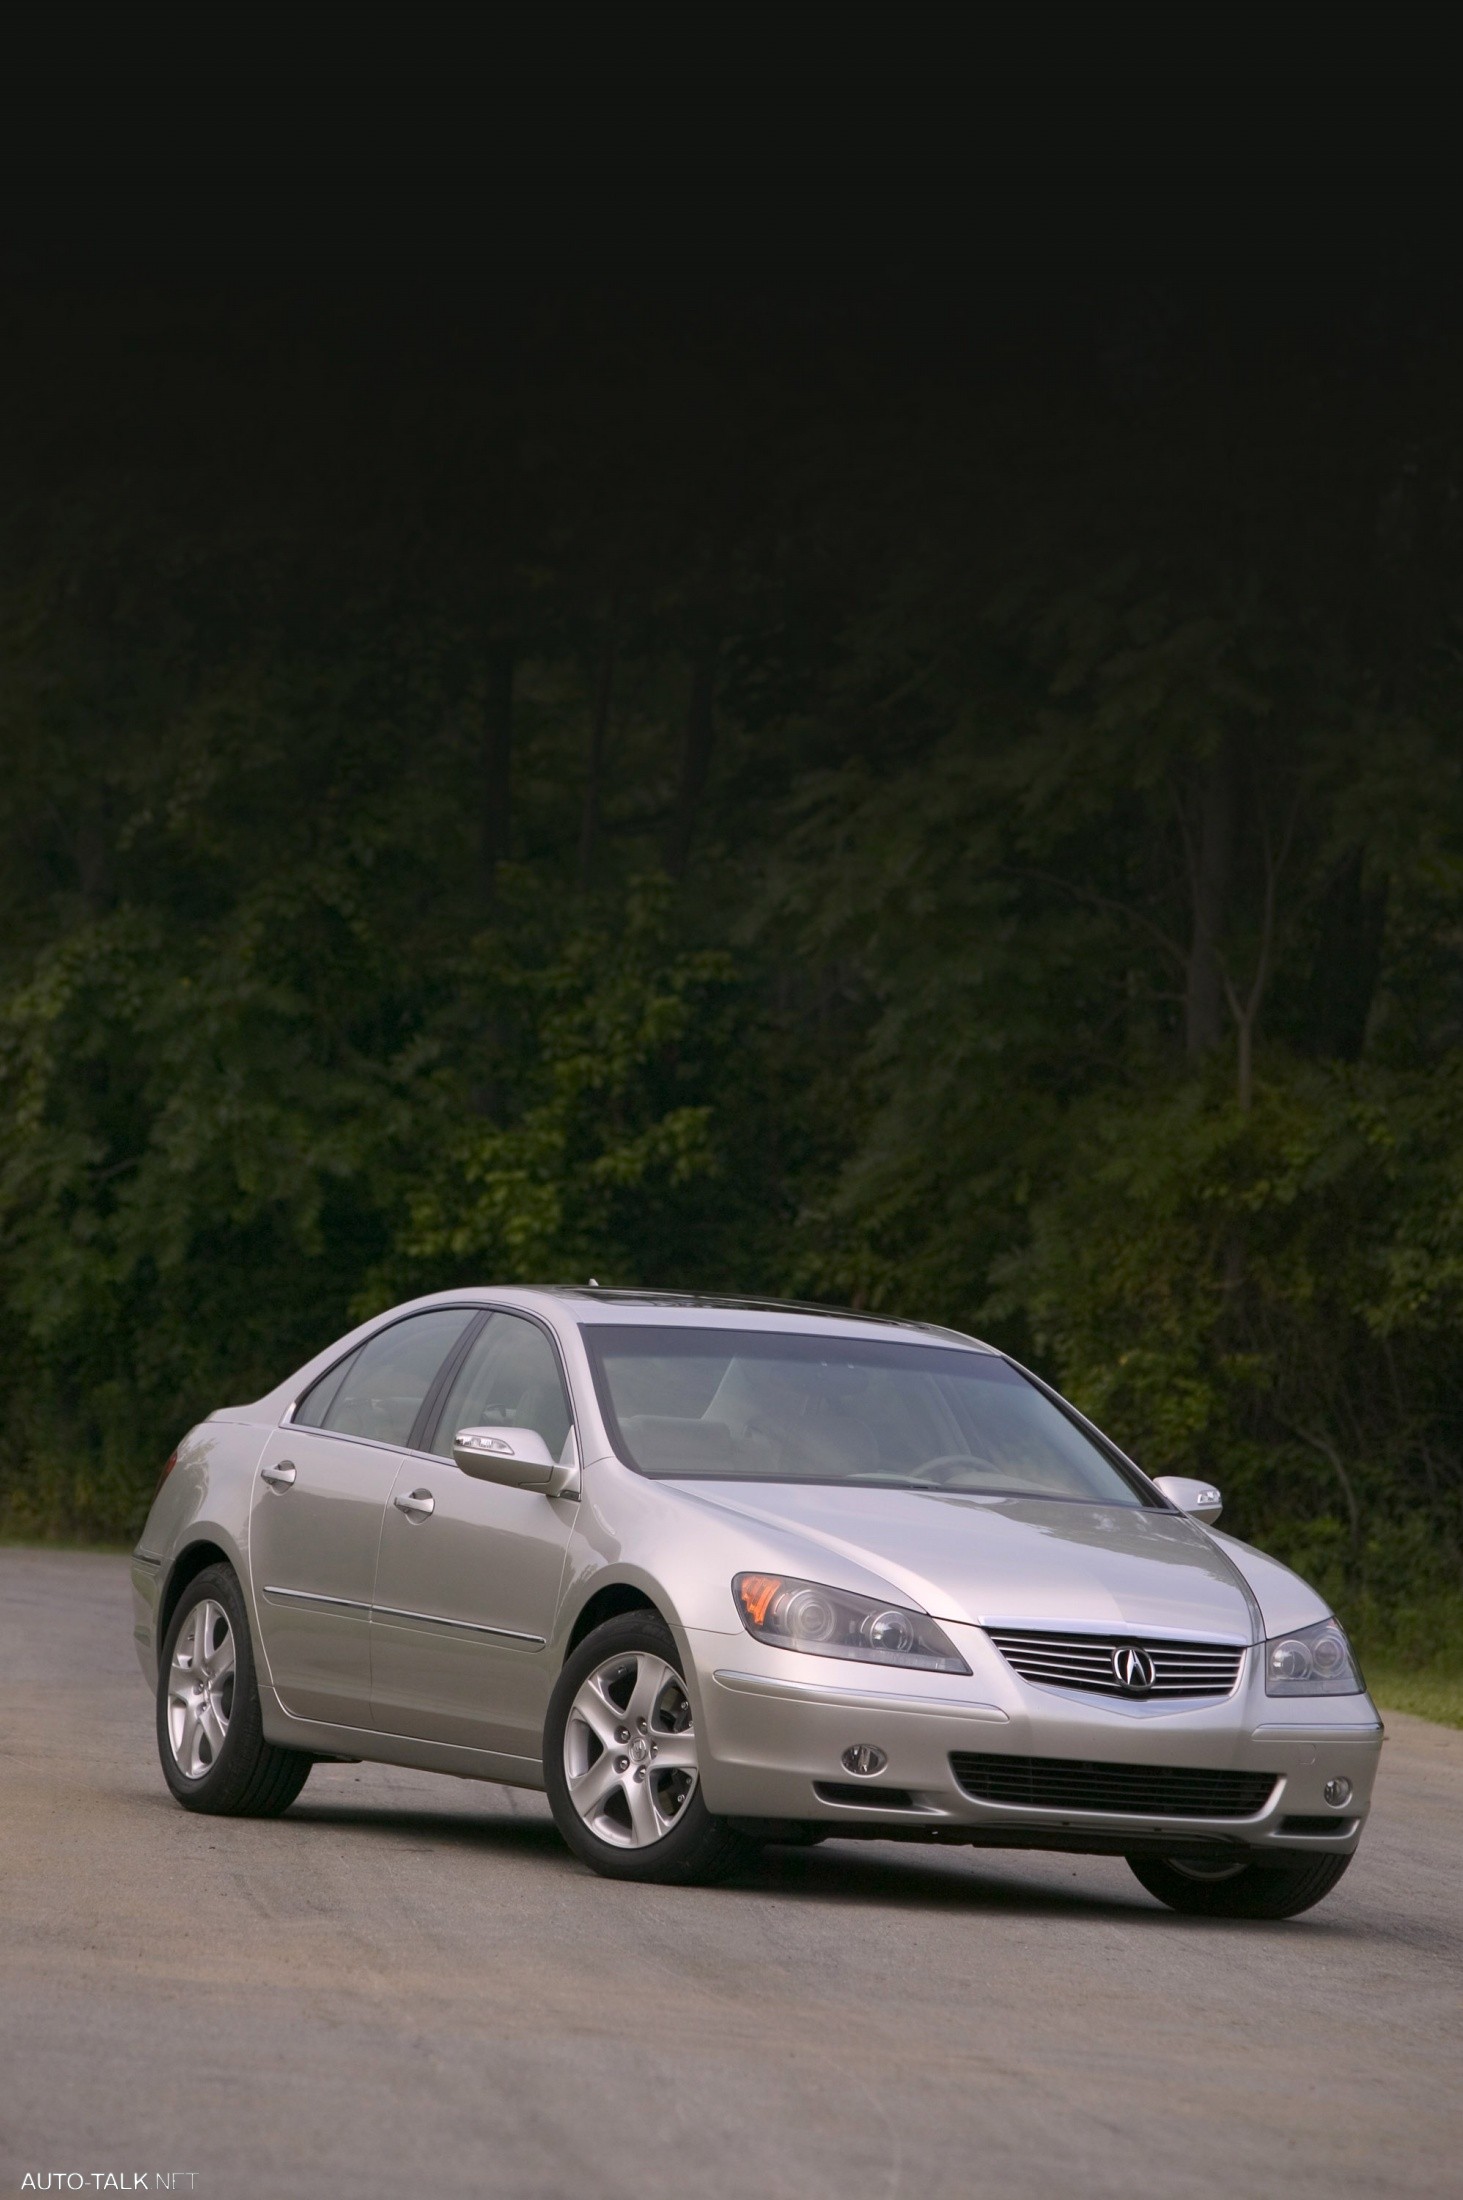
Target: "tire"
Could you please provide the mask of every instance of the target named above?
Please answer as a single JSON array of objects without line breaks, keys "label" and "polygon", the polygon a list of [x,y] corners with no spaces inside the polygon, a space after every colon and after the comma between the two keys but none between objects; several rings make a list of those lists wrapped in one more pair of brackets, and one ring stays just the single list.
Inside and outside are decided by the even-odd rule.
[{"label": "tire", "polygon": [[175,1799],[187,1809],[215,1815],[275,1816],[287,1809],[302,1789],[313,1762],[311,1755],[274,1746],[264,1738],[247,1612],[238,1579],[230,1567],[220,1564],[205,1569],[187,1585],[164,1635],[157,1691],[157,1740],[164,1776]]},{"label": "tire", "polygon": [[755,1856],[757,1844],[707,1812],[700,1790],[692,1710],[675,1641],[663,1620],[648,1610],[619,1615],[593,1631],[567,1660],[552,1694],[545,1727],[544,1766],[547,1791],[556,1826],[571,1849],[596,1872],[608,1878],[671,1885],[711,1884],[723,1878]]},{"label": "tire", "polygon": [[1351,1861],[1351,1855],[1330,1855],[1256,1860],[1214,1870],[1164,1858],[1129,1856],[1126,1861],[1139,1882],[1162,1903],[1181,1913],[1214,1917],[1278,1920],[1296,1915],[1316,1905],[1341,1880]]}]

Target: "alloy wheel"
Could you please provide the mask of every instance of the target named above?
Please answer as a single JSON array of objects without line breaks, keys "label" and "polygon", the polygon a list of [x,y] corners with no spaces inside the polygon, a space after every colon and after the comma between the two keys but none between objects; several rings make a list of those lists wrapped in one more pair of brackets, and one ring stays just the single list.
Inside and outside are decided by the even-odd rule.
[{"label": "alloy wheel", "polygon": [[644,1848],[666,1837],[680,1820],[699,1780],[691,1704],[681,1676],[666,1660],[643,1650],[617,1654],[593,1670],[575,1694],[566,1721],[563,1748],[564,1771],[570,1800],[582,1821],[599,1840],[619,1848]]},{"label": "alloy wheel", "polygon": [[223,1749],[233,1705],[235,1678],[235,1643],[227,1613],[222,1604],[210,1598],[201,1600],[186,1617],[174,1646],[168,1680],[167,1725],[172,1754],[180,1771],[187,1779],[201,1779],[215,1767]]}]

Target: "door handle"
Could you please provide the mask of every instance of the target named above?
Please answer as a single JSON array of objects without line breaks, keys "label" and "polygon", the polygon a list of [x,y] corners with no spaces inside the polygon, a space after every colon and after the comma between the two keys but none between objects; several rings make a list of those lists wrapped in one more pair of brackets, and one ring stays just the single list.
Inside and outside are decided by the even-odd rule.
[{"label": "door handle", "polygon": [[261,1478],[274,1487],[287,1488],[293,1485],[296,1479],[296,1468],[292,1462],[286,1460],[273,1464],[267,1464],[261,1468]]},{"label": "door handle", "polygon": [[420,1522],[431,1516],[435,1508],[434,1496],[423,1488],[407,1494],[400,1495],[393,1500],[395,1507],[413,1522]]}]

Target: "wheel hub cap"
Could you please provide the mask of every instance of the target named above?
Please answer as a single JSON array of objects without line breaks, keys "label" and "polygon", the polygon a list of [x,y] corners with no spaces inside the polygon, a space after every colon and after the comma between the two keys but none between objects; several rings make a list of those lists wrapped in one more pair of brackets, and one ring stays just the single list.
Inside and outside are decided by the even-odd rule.
[{"label": "wheel hub cap", "polygon": [[217,1762],[225,1741],[231,1714],[235,1673],[235,1645],[227,1612],[215,1599],[204,1599],[188,1613],[175,1641],[168,1677],[166,1720],[170,1748],[178,1769],[186,1779],[202,1779]]},{"label": "wheel hub cap", "polygon": [[664,1660],[649,1652],[628,1652],[603,1662],[581,1685],[570,1708],[563,1743],[564,1773],[575,1811],[597,1838],[615,1847],[640,1848],[664,1839],[680,1819],[697,1785],[698,1775],[691,1707],[681,1676]]}]

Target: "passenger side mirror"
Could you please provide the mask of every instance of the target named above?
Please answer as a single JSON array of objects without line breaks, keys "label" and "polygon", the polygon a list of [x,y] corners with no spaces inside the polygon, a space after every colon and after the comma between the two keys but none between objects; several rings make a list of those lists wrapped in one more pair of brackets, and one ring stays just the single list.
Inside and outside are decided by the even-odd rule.
[{"label": "passenger side mirror", "polygon": [[459,1469],[473,1478],[509,1486],[557,1494],[556,1479],[562,1488],[566,1473],[556,1465],[543,1438],[533,1429],[517,1427],[476,1427],[459,1430],[453,1439],[452,1456]]},{"label": "passenger side mirror", "polygon": [[1182,1512],[1207,1523],[1215,1522],[1222,1513],[1222,1499],[1220,1491],[1210,1483],[1189,1478],[1163,1475],[1154,1478],[1155,1486]]}]

